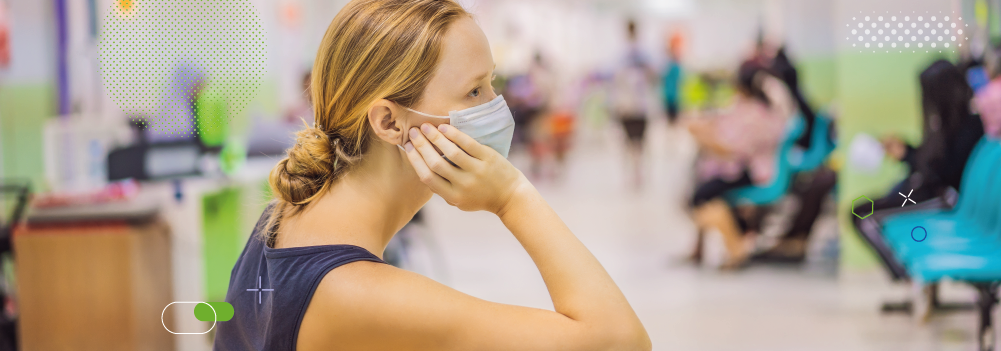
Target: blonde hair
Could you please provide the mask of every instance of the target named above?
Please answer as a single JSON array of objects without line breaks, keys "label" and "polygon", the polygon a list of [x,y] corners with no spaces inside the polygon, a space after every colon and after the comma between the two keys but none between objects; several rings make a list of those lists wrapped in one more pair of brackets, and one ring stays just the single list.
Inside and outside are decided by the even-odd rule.
[{"label": "blonde hair", "polygon": [[296,143],[270,172],[269,185],[275,200],[266,230],[261,231],[269,245],[274,244],[276,230],[284,217],[300,213],[307,205],[324,194],[334,182],[360,160],[371,142],[372,132],[367,116],[371,104],[382,98],[406,106],[417,105],[437,66],[445,33],[451,23],[468,13],[453,0],[352,0],[338,13],[329,25],[320,45],[313,65],[310,92],[316,124],[297,133]]}]

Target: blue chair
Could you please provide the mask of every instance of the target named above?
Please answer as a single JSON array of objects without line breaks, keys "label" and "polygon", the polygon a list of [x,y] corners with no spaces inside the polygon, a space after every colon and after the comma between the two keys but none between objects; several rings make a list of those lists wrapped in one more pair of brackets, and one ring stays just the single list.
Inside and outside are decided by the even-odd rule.
[{"label": "blue chair", "polygon": [[821,115],[817,115],[812,132],[811,143],[808,149],[804,150],[793,147],[786,154],[791,167],[794,172],[806,172],[814,170],[820,167],[834,149],[836,145],[829,137],[833,124],[832,120]]},{"label": "blue chair", "polygon": [[[962,230],[962,224],[979,223],[981,218],[990,217],[989,213],[992,207],[996,206],[997,201],[990,199],[991,192],[1001,190],[1001,187],[990,180],[991,170],[996,170],[1001,162],[1001,144],[981,141],[971,155],[963,180],[962,189],[974,189],[978,191],[964,191],[960,196],[957,204],[952,210],[926,211],[899,214],[887,217],[883,225],[885,237],[897,256],[905,265],[913,258],[912,254],[923,255],[929,250],[960,249],[967,247],[983,231],[977,230]],[[922,226],[929,234],[928,238],[918,243],[911,237],[911,232],[917,226]]]},{"label": "blue chair", "polygon": [[812,142],[809,149],[803,150],[795,146],[795,141],[803,134],[805,127],[805,123],[802,117],[797,115],[789,121],[785,135],[777,150],[776,168],[773,177],[772,182],[766,185],[754,185],[731,190],[723,196],[729,203],[735,206],[766,206],[778,202],[787,192],[792,181],[797,173],[814,170],[822,164],[833,150],[835,145],[829,138],[829,132],[833,122],[829,119],[818,115],[812,131]]},{"label": "blue chair", "polygon": [[[967,163],[957,204],[953,209],[899,214],[888,216],[883,224],[883,231],[888,244],[907,269],[909,275],[920,284],[934,283],[946,278],[971,283],[978,291],[978,305],[980,312],[980,328],[978,336],[981,350],[994,350],[991,316],[993,306],[998,303],[997,289],[1001,282],[1001,172],[1001,143],[986,138],[978,143]],[[922,240],[913,239],[911,234],[918,226],[923,227],[928,235]]]}]

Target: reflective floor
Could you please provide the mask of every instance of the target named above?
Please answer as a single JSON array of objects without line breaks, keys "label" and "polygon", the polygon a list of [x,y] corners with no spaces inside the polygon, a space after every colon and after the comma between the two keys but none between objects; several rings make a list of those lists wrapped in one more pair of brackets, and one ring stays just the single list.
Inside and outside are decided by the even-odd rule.
[{"label": "reflective floor", "polygon": [[[602,132],[580,133],[562,181],[542,180],[534,182],[543,195],[616,280],[645,324],[657,350],[973,350],[976,321],[973,311],[934,316],[925,324],[919,324],[906,315],[884,315],[879,312],[880,302],[905,298],[911,287],[891,284],[881,271],[837,273],[836,250],[837,229],[833,215],[827,214],[817,224],[808,265],[800,266],[753,266],[738,272],[721,272],[710,267],[696,267],[679,262],[693,243],[694,228],[683,207],[691,188],[691,163],[696,149],[688,134],[679,128],[668,128],[663,120],[654,120],[647,131],[645,184],[638,190],[631,187],[627,177],[620,131],[611,125]],[[553,309],[542,280],[528,255],[494,215],[486,213],[466,213],[451,207],[436,196],[426,207],[427,229],[415,236],[411,260],[415,269],[459,290],[490,301]],[[946,284],[942,298],[951,301],[973,301],[972,290],[960,284]],[[512,162],[527,171],[527,156],[513,153]],[[718,250],[721,244],[711,239],[707,251]],[[432,260],[434,250],[441,252],[442,259]]]}]

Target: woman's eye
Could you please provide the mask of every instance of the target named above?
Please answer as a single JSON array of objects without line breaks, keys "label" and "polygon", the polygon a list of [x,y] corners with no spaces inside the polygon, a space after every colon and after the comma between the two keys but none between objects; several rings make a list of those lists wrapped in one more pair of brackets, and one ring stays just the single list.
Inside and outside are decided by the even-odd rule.
[{"label": "woman's eye", "polygon": [[469,96],[472,97],[478,97],[480,93],[480,88],[477,88],[475,89],[469,93]]}]

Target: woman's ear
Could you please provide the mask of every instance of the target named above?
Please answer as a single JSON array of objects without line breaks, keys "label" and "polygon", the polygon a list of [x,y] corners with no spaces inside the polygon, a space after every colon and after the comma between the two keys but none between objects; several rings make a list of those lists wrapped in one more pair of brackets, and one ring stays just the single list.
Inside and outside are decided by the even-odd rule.
[{"label": "woman's ear", "polygon": [[400,111],[402,110],[397,104],[385,99],[380,99],[373,104],[369,109],[368,114],[368,120],[375,134],[378,138],[391,144],[398,145],[404,140],[400,126],[402,125],[400,118],[402,115]]}]

